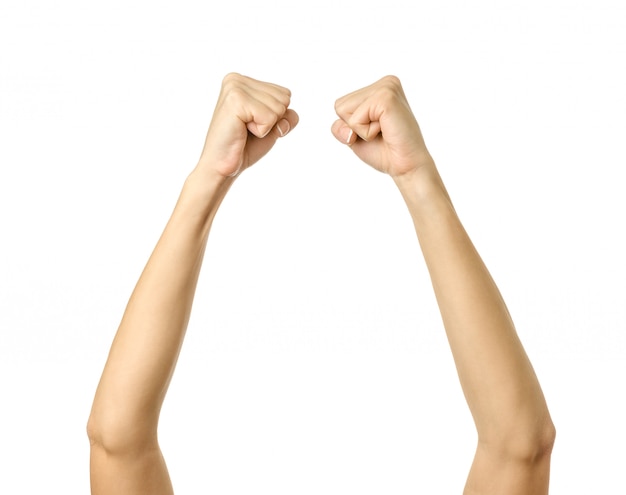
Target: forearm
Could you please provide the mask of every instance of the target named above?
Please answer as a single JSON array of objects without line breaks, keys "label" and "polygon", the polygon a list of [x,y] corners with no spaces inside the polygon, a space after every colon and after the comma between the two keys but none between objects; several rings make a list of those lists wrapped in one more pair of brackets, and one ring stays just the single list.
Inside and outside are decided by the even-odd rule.
[{"label": "forearm", "polygon": [[121,432],[126,440],[138,444],[137,437],[155,434],[159,412],[179,355],[188,322],[211,223],[231,181],[211,181],[195,172],[190,175],[185,184],[172,214],[132,293],[114,341],[96,394],[90,419],[90,426],[100,434],[117,436]]},{"label": "forearm", "polygon": [[410,211],[425,260],[427,265],[463,390],[476,425],[480,442],[513,448],[526,442],[535,442],[549,428],[550,419],[542,392],[530,362],[521,344],[506,306],[497,287],[458,218],[443,184],[434,165],[421,168],[411,179],[400,178],[395,180]]}]

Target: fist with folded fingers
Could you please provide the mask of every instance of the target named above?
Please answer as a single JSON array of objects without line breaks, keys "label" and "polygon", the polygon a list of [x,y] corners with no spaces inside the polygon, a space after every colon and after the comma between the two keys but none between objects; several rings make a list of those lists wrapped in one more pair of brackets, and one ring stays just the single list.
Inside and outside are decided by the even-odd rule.
[{"label": "fist with folded fingers", "polygon": [[224,78],[219,96],[207,134],[200,160],[199,167],[207,168],[223,177],[233,177],[256,162],[268,152],[279,138],[284,136],[298,124],[298,114],[289,108],[291,96],[289,89],[273,84],[260,81],[233,72]]},{"label": "fist with folded fingers", "polygon": [[334,136],[340,141],[350,146],[359,158],[374,168],[393,177],[397,177],[413,172],[422,166],[431,163],[432,159],[426,147],[418,124],[412,112],[399,79],[394,76],[386,76],[373,84],[344,96],[336,101],[335,109],[339,119],[334,122],[331,129]]}]

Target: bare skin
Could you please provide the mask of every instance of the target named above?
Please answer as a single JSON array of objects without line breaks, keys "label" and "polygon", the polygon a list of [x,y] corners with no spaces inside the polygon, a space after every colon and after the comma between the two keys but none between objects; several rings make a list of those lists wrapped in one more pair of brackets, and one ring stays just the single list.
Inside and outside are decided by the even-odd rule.
[{"label": "bare skin", "polygon": [[420,129],[410,109],[399,80],[391,76],[337,100],[336,109],[339,119],[332,125],[332,132],[339,141],[349,144],[356,155],[374,168],[391,176],[407,204],[430,275],[463,391],[478,431],[478,446],[465,488],[465,494],[539,495],[548,493],[550,458],[555,432],[540,385],[517,334],[509,313],[497,287],[459,220],[433,160],[424,143]]},{"label": "bare skin", "polygon": [[114,340],[96,393],[88,423],[88,433],[91,444],[90,469],[92,494],[97,495],[172,494],[173,490],[166,466],[158,444],[157,431],[160,410],[173,374],[186,331],[207,240],[213,219],[226,193],[238,175],[268,152],[280,137],[286,134],[298,124],[298,114],[289,108],[291,94],[287,89],[234,74],[225,77],[199,162],[186,181],[174,210],[131,296]]},{"label": "bare skin", "polygon": [[[465,489],[465,494],[547,494],[550,458],[555,433],[538,380],[518,338],[503,299],[457,217],[397,78],[388,77],[336,101],[338,118],[331,132],[368,164],[393,178],[408,206],[430,274],[464,393],[474,418],[478,434],[478,446]],[[298,114],[289,108],[290,94],[287,89],[232,73],[225,78],[199,163],[188,177],[173,212],[131,296],[110,351],[96,394],[87,427],[91,446],[90,469],[93,495],[170,494],[174,492],[157,438],[159,414],[183,343],[211,223],[224,197],[238,175],[261,158],[298,123]]]}]

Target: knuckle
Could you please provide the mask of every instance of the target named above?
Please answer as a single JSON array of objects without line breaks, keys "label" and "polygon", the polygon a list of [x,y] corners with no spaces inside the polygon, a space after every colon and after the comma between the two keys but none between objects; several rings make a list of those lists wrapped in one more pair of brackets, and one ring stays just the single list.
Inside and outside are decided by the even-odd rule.
[{"label": "knuckle", "polygon": [[282,115],[281,115],[274,113],[270,113],[272,114],[268,115],[268,125],[270,125],[272,127],[276,124]]},{"label": "knuckle", "polygon": [[257,108],[254,114],[254,120],[260,125],[266,125],[273,126],[278,120],[279,116],[276,111],[267,107],[263,108]]},{"label": "knuckle", "polygon": [[242,79],[244,77],[240,74],[235,72],[230,72],[224,76],[222,83],[223,88],[228,88],[238,84]]},{"label": "knuckle", "polygon": [[378,90],[379,94],[389,101],[402,95],[402,88],[401,83],[398,77],[393,75],[387,75],[381,79]]},{"label": "knuckle", "polygon": [[225,96],[227,100],[231,101],[240,102],[246,99],[247,96],[245,91],[240,87],[232,85],[227,88],[225,88],[226,90]]},{"label": "knuckle", "polygon": [[365,123],[360,121],[356,118],[353,115],[352,117],[348,119],[347,124],[350,128],[357,132],[357,134],[361,135],[365,134],[369,123]]},{"label": "knuckle", "polygon": [[382,85],[386,87],[392,88],[397,91],[398,90],[402,87],[400,79],[397,76],[393,75],[385,75],[381,80]]},{"label": "knuckle", "polygon": [[341,111],[343,106],[343,100],[341,99],[337,99],[339,100],[336,100],[334,105],[334,109],[337,114],[340,114]]},{"label": "knuckle", "polygon": [[289,106],[282,103],[278,105],[277,112],[277,116],[283,116],[286,112],[288,107]]},{"label": "knuckle", "polygon": [[378,89],[377,93],[380,100],[386,103],[390,103],[400,98],[402,93],[401,87],[392,82],[388,84],[384,84]]},{"label": "knuckle", "polygon": [[291,92],[285,88],[281,88],[281,89],[278,93],[274,91],[274,92],[269,91],[269,88],[267,94],[271,96],[275,102],[274,107],[279,111],[284,114],[284,113],[289,106],[291,102]]}]

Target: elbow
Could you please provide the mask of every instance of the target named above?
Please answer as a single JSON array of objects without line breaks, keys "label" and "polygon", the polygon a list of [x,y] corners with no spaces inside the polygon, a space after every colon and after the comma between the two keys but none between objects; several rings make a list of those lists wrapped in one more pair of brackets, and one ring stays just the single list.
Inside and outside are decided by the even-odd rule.
[{"label": "elbow", "polygon": [[543,439],[543,444],[544,452],[549,456],[551,455],[556,439],[556,428],[554,424],[550,418],[545,428]]},{"label": "elbow", "polygon": [[551,456],[556,439],[556,429],[554,424],[549,417],[537,430],[534,434],[520,443],[521,448],[516,452],[519,458],[525,461],[533,463]]},{"label": "elbow", "polygon": [[91,415],[90,414],[86,427],[86,433],[90,443],[92,446],[97,443],[97,431],[94,422]]},{"label": "elbow", "polygon": [[540,422],[531,426],[525,425],[516,425],[516,427],[509,429],[506,433],[495,436],[485,440],[479,438],[479,442],[488,450],[496,454],[499,458],[526,464],[536,464],[550,458],[556,439],[556,427],[548,415],[548,418]]},{"label": "elbow", "polygon": [[113,443],[110,440],[110,436],[105,434],[105,432],[101,422],[97,420],[96,416],[92,413],[87,420],[86,431],[91,448],[100,448],[105,450],[109,450],[109,446]]},{"label": "elbow", "polygon": [[156,428],[152,428],[149,423],[141,421],[124,421],[119,418],[100,418],[92,413],[87,421],[86,432],[90,443],[91,449],[99,449],[113,455],[127,454],[151,448],[158,444],[156,430]]}]

